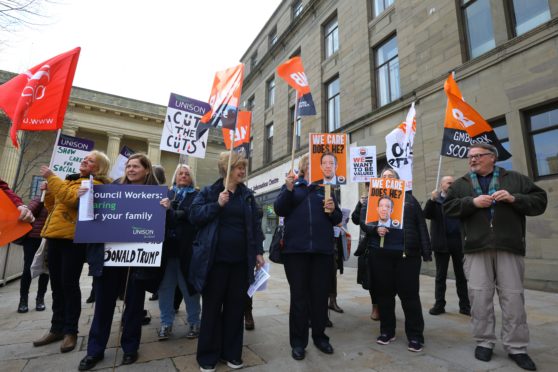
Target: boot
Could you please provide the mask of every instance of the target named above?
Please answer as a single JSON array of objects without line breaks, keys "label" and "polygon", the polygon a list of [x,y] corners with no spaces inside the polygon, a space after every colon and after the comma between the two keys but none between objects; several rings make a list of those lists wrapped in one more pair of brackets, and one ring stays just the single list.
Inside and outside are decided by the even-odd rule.
[{"label": "boot", "polygon": [[49,331],[49,332],[40,339],[33,342],[33,346],[37,347],[49,344],[63,339],[65,336],[61,333],[54,333]]},{"label": "boot", "polygon": [[329,303],[328,307],[332,310],[339,313],[343,313],[344,312],[342,308],[339,307],[336,301],[336,295],[330,295]]},{"label": "boot", "polygon": [[373,304],[372,311],[370,318],[375,321],[378,321],[380,318],[379,309],[377,304]]},{"label": "boot", "polygon": [[95,291],[92,289],[89,296],[86,300],[86,303],[91,304],[89,303],[94,303],[95,301]]},{"label": "boot", "polygon": [[248,330],[254,330],[255,328],[255,324],[251,310],[246,310],[244,314],[245,329]]},{"label": "boot", "polygon": [[28,312],[28,298],[26,297],[20,297],[20,300],[17,311],[19,313],[24,313]]},{"label": "boot", "polygon": [[60,351],[63,353],[69,352],[73,350],[76,346],[77,342],[77,334],[67,334],[65,335],[64,336],[63,341],[60,347]]},{"label": "boot", "polygon": [[44,311],[46,308],[44,301],[44,297],[41,296],[40,298],[39,295],[36,299],[36,311]]}]

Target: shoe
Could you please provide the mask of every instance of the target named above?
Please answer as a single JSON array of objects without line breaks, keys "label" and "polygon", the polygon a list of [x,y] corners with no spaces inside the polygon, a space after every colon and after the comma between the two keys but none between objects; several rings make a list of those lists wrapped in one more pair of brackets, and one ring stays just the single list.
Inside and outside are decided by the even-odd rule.
[{"label": "shoe", "polygon": [[253,316],[251,311],[246,311],[244,315],[244,318],[245,330],[254,330],[255,328],[255,324]]},{"label": "shoe", "polygon": [[87,299],[86,298],[86,303],[90,304],[95,302],[95,295],[93,291]]},{"label": "shoe", "polygon": [[318,349],[324,353],[329,354],[333,354],[334,350],[330,343],[327,341],[322,341],[315,343],[315,345]]},{"label": "shoe", "polygon": [[387,345],[396,340],[396,337],[394,336],[390,336],[386,334],[382,334],[377,338],[376,342],[379,344],[383,345]]},{"label": "shoe", "polygon": [[132,364],[137,361],[138,357],[138,353],[136,352],[134,353],[125,353],[123,356],[122,361],[122,365],[127,365]]},{"label": "shoe", "polygon": [[36,300],[36,311],[44,311],[46,308],[44,301],[44,297],[37,297]]},{"label": "shoe", "polygon": [[49,332],[40,339],[33,342],[33,345],[36,347],[42,346],[55,342],[62,340],[65,336],[61,333],[57,333]]},{"label": "shoe", "polygon": [[77,334],[65,334],[62,343],[60,347],[60,351],[63,353],[69,352],[75,349],[77,342]]},{"label": "shoe", "polygon": [[232,369],[239,369],[244,367],[243,362],[242,360],[229,360],[231,361],[226,361],[227,366]]},{"label": "shoe", "polygon": [[339,307],[336,301],[336,297],[334,296],[330,296],[330,298],[328,308],[334,311],[339,313],[343,313],[344,312],[342,308]]},{"label": "shoe", "polygon": [[142,325],[146,325],[150,324],[151,320],[151,315],[149,311],[144,309],[143,312],[143,314]]},{"label": "shoe", "polygon": [[420,342],[416,340],[410,340],[408,346],[408,350],[412,352],[419,352],[423,350],[423,344]]},{"label": "shoe", "polygon": [[521,353],[517,354],[508,354],[509,358],[516,362],[517,365],[521,368],[527,370],[533,371],[537,370],[536,366],[534,362],[529,356],[528,354],[524,353]]},{"label": "shoe", "polygon": [[196,325],[190,325],[190,327],[188,333],[186,334],[186,338],[190,339],[194,339],[198,337],[200,332],[200,325],[198,324],[194,324]]},{"label": "shoe", "polygon": [[153,293],[149,299],[149,301],[157,301],[159,297],[158,298],[158,293],[156,292],[157,293]]},{"label": "shoe", "polygon": [[20,297],[20,300],[17,311],[19,313],[27,313],[29,309],[28,308],[28,299],[23,297]]},{"label": "shoe", "polygon": [[467,316],[471,316],[471,313],[470,308],[464,308],[459,310],[459,313]]},{"label": "shoe", "polygon": [[370,318],[375,321],[381,320],[380,319],[379,309],[377,304],[374,304],[373,307],[372,312]]},{"label": "shoe", "polygon": [[333,324],[329,318],[326,320],[326,322],[325,326],[329,328],[333,327]]},{"label": "shoe", "polygon": [[98,362],[104,359],[104,355],[96,356],[91,356],[87,355],[80,361],[79,365],[78,370],[83,371],[92,369]]},{"label": "shoe", "polygon": [[445,308],[442,306],[435,305],[429,310],[429,314],[432,315],[439,315],[445,313]]},{"label": "shoe", "polygon": [[216,368],[215,369],[215,365],[200,365],[200,371],[203,372],[214,372]]},{"label": "shoe", "polygon": [[483,347],[478,345],[475,349],[475,358],[479,360],[487,362],[491,360],[493,352],[494,351],[490,348]]},{"label": "shoe", "polygon": [[160,341],[167,340],[172,332],[172,325],[161,325],[161,328],[159,329],[158,336],[158,340]]},{"label": "shoe", "polygon": [[305,349],[301,347],[294,347],[292,348],[292,352],[291,354],[293,359],[298,360],[303,360],[305,357]]}]

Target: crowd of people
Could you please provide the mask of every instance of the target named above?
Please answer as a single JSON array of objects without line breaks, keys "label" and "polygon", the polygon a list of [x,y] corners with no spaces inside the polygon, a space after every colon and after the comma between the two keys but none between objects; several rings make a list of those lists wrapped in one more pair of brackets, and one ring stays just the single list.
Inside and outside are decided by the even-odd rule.
[{"label": "crowd of people", "polygon": [[[46,193],[44,204],[37,198],[28,206],[0,179],[0,185],[20,211],[19,220],[33,224],[33,228],[23,241],[25,255],[18,312],[29,312],[28,297],[31,278],[29,267],[42,238],[46,239],[52,298],[52,319],[49,331],[33,345],[40,346],[60,341],[60,352],[69,352],[76,347],[81,305],[80,276],[85,262],[93,279],[93,290],[88,302],[95,302],[94,315],[89,332],[86,355],[79,364],[78,370],[89,370],[104,358],[117,299],[122,298],[124,303],[119,344],[123,351],[122,365],[137,361],[145,315],[144,304],[146,291],[158,298],[161,322],[157,337],[162,341],[171,337],[175,314],[177,292],[185,301],[189,329],[185,337],[198,340],[196,357],[201,371],[214,371],[220,360],[233,369],[243,368],[242,351],[244,329],[254,329],[251,298],[246,295],[255,274],[265,263],[263,252],[262,210],[253,193],[245,184],[247,159],[233,152],[221,153],[218,163],[220,178],[202,189],[196,188],[192,168],[180,163],[174,172],[168,194],[159,203],[167,215],[161,266],[156,268],[134,267],[103,267],[104,244],[83,244],[73,242],[80,196],[89,190],[80,182],[92,176],[95,184],[156,185],[164,182],[164,173],[143,154],[134,154],[127,160],[124,176],[117,180],[108,179],[109,160],[103,152],[93,151],[82,161],[78,174],[61,179],[44,165],[39,171],[46,181],[42,188]],[[480,361],[490,361],[496,341],[493,299],[496,288],[502,310],[502,343],[509,357],[522,369],[536,370],[536,365],[527,353],[529,337],[523,292],[524,259],[526,247],[525,217],[543,214],[547,204],[546,192],[524,175],[497,167],[497,149],[488,144],[474,144],[468,151],[469,172],[461,178],[444,177],[423,208],[411,192],[406,192],[402,228],[392,223],[389,215],[393,209],[393,200],[383,197],[371,207],[377,208],[380,220],[367,224],[368,194],[362,195],[350,218],[360,229],[357,282],[370,292],[371,318],[379,321],[378,345],[388,345],[396,339],[396,296],[400,298],[409,352],[421,352],[425,346],[424,330],[425,326],[419,289],[421,264],[432,260],[432,250],[436,261],[435,302],[428,313],[438,315],[445,313],[445,295],[448,264],[452,258],[461,315],[470,316],[476,347],[473,355]],[[305,359],[310,334],[317,349],[326,354],[335,353],[325,328],[332,325],[327,311],[343,312],[336,299],[336,276],[345,255],[339,232],[346,231],[338,195],[320,184],[309,182],[308,159],[307,154],[301,158],[297,173],[290,171],[274,203],[275,213],[285,220],[281,230],[281,256],[290,291],[289,336],[292,359]],[[44,311],[48,276],[40,275],[35,310]],[[380,172],[380,178],[399,179],[395,169],[387,168]],[[430,234],[425,220],[431,220]]]}]

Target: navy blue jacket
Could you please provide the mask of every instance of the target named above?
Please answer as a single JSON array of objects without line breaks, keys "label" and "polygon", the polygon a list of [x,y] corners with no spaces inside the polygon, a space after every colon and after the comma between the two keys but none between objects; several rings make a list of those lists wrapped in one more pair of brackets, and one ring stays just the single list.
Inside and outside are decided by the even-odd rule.
[{"label": "navy blue jacket", "polygon": [[335,210],[329,215],[324,212],[324,187],[313,184],[309,185],[300,178],[296,181],[292,192],[283,186],[274,204],[275,213],[280,216],[285,217],[284,238],[284,247],[281,253],[310,253],[333,254],[334,248],[333,226],[338,225],[342,220],[342,213],[334,197]]},{"label": "navy blue jacket", "polygon": [[[222,209],[218,203],[219,194],[224,190],[223,179],[221,178],[212,185],[205,187],[195,198],[190,209],[190,220],[199,230],[193,245],[192,261],[188,278],[190,283],[198,292],[202,292],[209,272],[215,260],[215,255],[218,241],[219,217]],[[254,270],[256,263],[256,255],[263,254],[263,232],[261,226],[262,217],[252,191],[243,184],[239,184],[236,191],[241,193],[245,209],[244,213],[246,220],[247,264],[249,283],[254,282]]]}]

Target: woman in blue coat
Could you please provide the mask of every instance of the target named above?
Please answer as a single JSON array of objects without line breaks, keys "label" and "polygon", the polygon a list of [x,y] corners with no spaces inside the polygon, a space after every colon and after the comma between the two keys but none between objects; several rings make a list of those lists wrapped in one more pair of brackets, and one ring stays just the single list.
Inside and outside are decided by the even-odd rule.
[{"label": "woman in blue coat", "polygon": [[[242,357],[244,305],[248,287],[254,280],[254,270],[263,267],[263,233],[261,227],[261,219],[253,192],[244,185],[247,161],[244,156],[234,153],[225,152],[220,155],[218,166],[221,177],[212,185],[205,187],[195,198],[190,209],[190,221],[198,227],[199,231],[193,247],[193,253],[189,276],[189,280],[196,290],[202,294],[203,303],[201,325],[198,341],[197,358],[201,371],[214,371],[220,358],[231,368],[235,369],[243,367]],[[224,180],[229,172],[227,188],[224,187]],[[229,155],[231,156],[229,168]]]},{"label": "woman in blue coat", "polygon": [[320,351],[329,354],[333,353],[333,348],[329,342],[329,338],[324,332],[327,320],[328,298],[332,280],[323,280],[331,277],[331,269],[333,265],[334,241],[333,228],[342,221],[342,212],[333,198],[325,199],[324,187],[308,183],[308,156],[304,155],[300,161],[298,179],[291,171],[274,204],[276,214],[285,218],[284,233],[284,244],[282,255],[284,266],[290,289],[290,306],[289,329],[290,344],[292,348],[292,357],[296,360],[304,359],[309,336],[308,324],[311,319],[313,342]]}]

